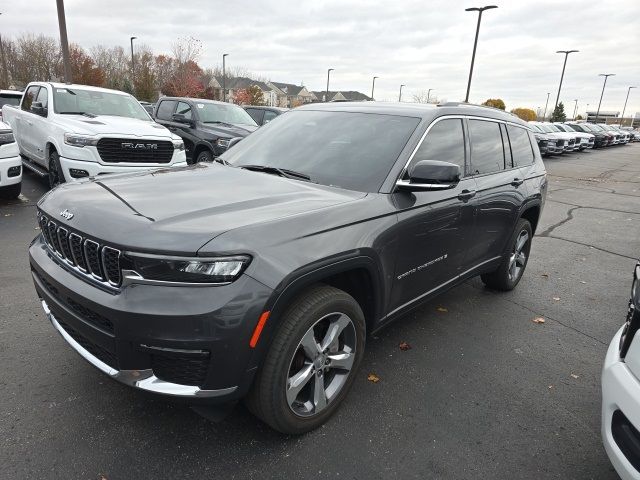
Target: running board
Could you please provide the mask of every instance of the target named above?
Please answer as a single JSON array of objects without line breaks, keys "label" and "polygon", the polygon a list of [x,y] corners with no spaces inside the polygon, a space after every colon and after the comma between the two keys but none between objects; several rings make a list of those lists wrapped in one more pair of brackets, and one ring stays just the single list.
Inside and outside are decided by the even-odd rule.
[{"label": "running board", "polygon": [[46,170],[42,167],[36,164],[30,160],[23,156],[21,156],[22,160],[22,163],[24,167],[30,170],[40,177],[44,177],[48,176],[48,171]]}]

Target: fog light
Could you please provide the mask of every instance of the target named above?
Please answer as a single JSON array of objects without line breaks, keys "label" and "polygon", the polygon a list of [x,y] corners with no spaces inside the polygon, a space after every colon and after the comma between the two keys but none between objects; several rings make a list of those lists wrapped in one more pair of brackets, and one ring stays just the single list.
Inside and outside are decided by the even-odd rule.
[{"label": "fog light", "polygon": [[8,177],[15,177],[20,175],[21,171],[21,166],[17,165],[19,166],[14,166],[9,168],[7,173]]},{"label": "fog light", "polygon": [[72,178],[78,178],[89,177],[89,173],[85,170],[72,168],[68,170]]}]

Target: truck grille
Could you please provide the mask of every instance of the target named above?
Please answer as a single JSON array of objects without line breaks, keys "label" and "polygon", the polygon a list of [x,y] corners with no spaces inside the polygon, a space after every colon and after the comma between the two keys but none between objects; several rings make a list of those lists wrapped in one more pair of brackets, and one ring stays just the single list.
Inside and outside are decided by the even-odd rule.
[{"label": "truck grille", "polygon": [[97,144],[97,149],[102,161],[112,163],[123,163],[121,162],[136,163],[165,164],[170,162],[172,158],[174,150],[173,142],[167,141],[136,139],[116,138],[101,138]]},{"label": "truck grille", "polygon": [[67,229],[59,225],[42,213],[38,212],[38,221],[46,244],[53,253],[76,271],[86,276],[112,287],[117,287],[121,285],[122,277],[120,264],[121,252],[114,248],[102,245],[93,240],[85,238],[77,233],[69,233]]}]

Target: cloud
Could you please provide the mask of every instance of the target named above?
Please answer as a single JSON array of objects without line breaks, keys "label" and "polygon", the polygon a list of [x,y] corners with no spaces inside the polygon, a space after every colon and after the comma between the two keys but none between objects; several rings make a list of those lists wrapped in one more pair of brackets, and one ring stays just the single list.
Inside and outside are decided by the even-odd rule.
[{"label": "cloud", "polygon": [[[315,90],[326,89],[326,69],[332,67],[331,89],[370,91],[372,77],[376,74],[376,98],[395,100],[401,83],[407,84],[402,97],[408,100],[417,91],[433,88],[437,97],[460,101],[465,94],[477,15],[463,10],[477,2],[406,0],[399,2],[334,0],[309,2],[285,0],[218,2],[195,0],[178,4],[173,1],[112,0],[105,2],[66,0],[66,9],[69,40],[88,48],[96,44],[128,46],[128,38],[133,35],[157,53],[168,52],[178,36],[193,36],[203,41],[204,49],[201,64],[206,67],[220,64],[222,52],[229,53],[228,62],[274,80],[304,84]],[[640,1],[620,0],[613,5],[602,1],[562,2],[551,0],[524,2],[510,0],[483,15],[470,99],[479,102],[491,97],[503,97],[508,107],[544,107],[547,92],[551,92],[551,105],[555,102],[563,59],[555,50],[580,49],[569,57],[560,100],[569,105],[566,110],[572,113],[573,99],[578,99],[578,111],[597,106],[602,86],[601,73],[617,73],[608,80],[602,110],[621,110],[629,85],[640,85],[640,64],[637,52],[640,36],[635,19],[640,18]],[[58,36],[55,3],[49,0],[30,0],[28,9],[38,15],[24,15],[24,6],[17,2],[7,3],[0,18],[0,32],[10,37],[29,32]],[[631,93],[627,112],[640,112],[640,93],[640,89]]]}]

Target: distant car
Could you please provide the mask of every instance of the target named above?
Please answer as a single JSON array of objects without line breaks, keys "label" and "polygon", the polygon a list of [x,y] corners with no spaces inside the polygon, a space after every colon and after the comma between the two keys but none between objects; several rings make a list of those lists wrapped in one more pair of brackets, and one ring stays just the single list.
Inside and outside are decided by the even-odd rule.
[{"label": "distant car", "polygon": [[[539,122],[527,122],[534,132],[542,133],[547,136],[556,140],[556,150],[553,154],[562,154],[567,151],[569,151],[569,142],[566,133],[556,131],[550,128],[546,125]],[[573,150],[573,144],[570,149]]]},{"label": "distant car", "polygon": [[569,125],[565,124],[560,124],[556,123],[555,126],[561,130],[568,133],[575,134],[579,141],[579,149],[580,151],[584,150],[588,148],[593,148],[595,143],[595,137],[593,134],[580,131],[578,131]]},{"label": "distant car", "polygon": [[615,125],[609,125],[613,131],[618,132],[621,136],[621,142],[622,144],[626,144],[630,142],[631,140],[631,136],[629,132],[620,128],[619,126]]},{"label": "distant car", "polygon": [[569,126],[574,130],[578,132],[582,132],[592,134],[594,137],[594,141],[593,148],[599,148],[603,147],[607,145],[609,141],[609,137],[606,132],[596,129],[592,128],[591,124],[586,123],[568,122],[564,124]]},{"label": "distant car", "polygon": [[631,295],[625,324],[618,331],[611,342],[606,355],[602,375],[602,418],[601,431],[605,449],[615,469],[622,479],[640,479],[640,379],[640,335],[638,331],[640,327],[640,261],[635,266],[631,290]]},{"label": "distant car", "polygon": [[163,97],[157,102],[153,115],[156,121],[181,137],[185,144],[187,159],[189,164],[205,161],[212,161],[236,143],[257,129],[258,125],[250,115],[242,108],[236,105],[228,103],[196,98],[170,97]]},{"label": "distant car", "polygon": [[143,101],[138,102],[140,103],[147,112],[149,115],[153,115],[155,104],[149,102]]},{"label": "distant car", "polygon": [[552,154],[558,153],[558,149],[556,145],[557,140],[537,129],[532,129],[532,133],[533,133],[539,148],[541,155],[546,157]]},{"label": "distant car", "polygon": [[259,125],[261,126],[266,124],[280,115],[287,112],[290,109],[286,108],[267,106],[252,106],[245,106],[244,108],[255,121]]},{"label": "distant car", "polygon": [[0,198],[17,198],[20,194],[21,190],[22,168],[22,162],[19,154],[19,150],[11,129],[7,123],[0,121]]},{"label": "distant car", "polygon": [[624,142],[624,136],[619,132],[613,128],[609,125],[602,123],[598,123],[600,124],[595,125],[610,133],[614,136],[614,139],[613,144],[616,145],[623,144]]},{"label": "distant car", "polygon": [[11,90],[0,90],[0,122],[2,119],[2,107],[6,104],[16,106],[20,105],[23,93],[19,91]]},{"label": "distant car", "polygon": [[577,135],[573,131],[572,133],[566,132],[558,127],[557,124],[549,122],[544,122],[543,126],[551,130],[551,132],[555,132],[564,135],[568,142],[566,149],[566,151],[578,151],[580,148],[580,141]]},{"label": "distant car", "polygon": [[607,138],[607,142],[606,146],[610,146],[617,143],[616,139],[616,135],[608,130],[597,124],[589,123],[584,125],[591,129],[595,132],[603,133]]}]

